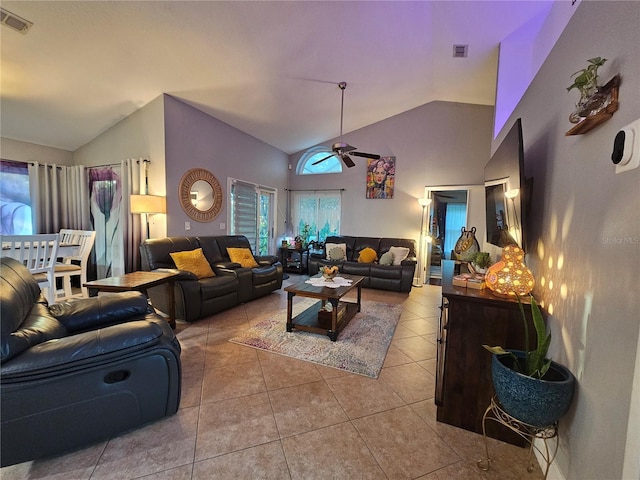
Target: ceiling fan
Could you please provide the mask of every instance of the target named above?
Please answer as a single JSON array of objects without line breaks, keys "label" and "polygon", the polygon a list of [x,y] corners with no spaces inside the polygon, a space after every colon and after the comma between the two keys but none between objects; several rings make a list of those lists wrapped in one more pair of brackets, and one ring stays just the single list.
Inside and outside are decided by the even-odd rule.
[{"label": "ceiling fan", "polygon": [[341,159],[348,168],[355,166],[354,162],[349,155],[374,159],[381,159],[380,155],[355,151],[356,147],[350,145],[342,141],[343,129],[344,99],[344,91],[348,83],[344,82],[340,82],[338,85],[342,92],[341,107],[340,130],[340,142],[333,144],[332,149],[334,153],[312,163],[312,165],[316,165],[336,155]]}]

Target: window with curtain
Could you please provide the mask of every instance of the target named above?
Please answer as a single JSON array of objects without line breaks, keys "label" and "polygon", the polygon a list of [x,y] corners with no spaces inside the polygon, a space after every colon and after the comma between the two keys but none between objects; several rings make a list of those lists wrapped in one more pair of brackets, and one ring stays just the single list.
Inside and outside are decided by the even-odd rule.
[{"label": "window with curtain", "polygon": [[340,235],[341,211],[341,191],[331,190],[333,191],[314,191],[310,192],[292,191],[291,206],[292,228],[292,235],[296,236],[301,235],[307,223],[310,227],[310,233],[307,239],[303,239],[308,242],[313,240],[324,241],[327,236],[336,235]]},{"label": "window with curtain", "polygon": [[28,168],[26,163],[0,160],[0,234],[7,235],[29,235],[33,233],[32,211],[29,184]]},{"label": "window with curtain", "polygon": [[454,249],[457,241],[460,236],[462,227],[466,225],[466,203],[448,203],[446,207],[444,246],[444,250],[445,258],[451,259],[451,253]]},{"label": "window with curtain", "polygon": [[267,255],[275,251],[273,239],[275,222],[274,212],[276,191],[274,188],[262,186],[230,178],[230,189],[229,205],[230,219],[230,233],[236,235],[244,235],[248,240],[254,253],[258,255]]}]

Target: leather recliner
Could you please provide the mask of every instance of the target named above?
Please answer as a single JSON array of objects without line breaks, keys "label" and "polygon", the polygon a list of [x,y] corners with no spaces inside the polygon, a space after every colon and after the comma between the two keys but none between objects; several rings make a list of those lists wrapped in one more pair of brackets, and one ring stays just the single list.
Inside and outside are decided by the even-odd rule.
[{"label": "leather recliner", "polygon": [[[341,273],[356,275],[366,277],[361,285],[366,288],[371,288],[409,293],[411,290],[417,262],[416,255],[416,245],[414,239],[364,237],[342,236],[328,236],[322,249],[322,253],[311,253],[309,257],[308,266],[310,276],[316,274],[320,267],[337,265]],[[394,246],[409,248],[409,253],[406,259],[402,260],[401,265],[381,265],[377,262],[369,263],[359,263],[358,258],[361,251],[366,248],[371,248],[376,251],[378,259]],[[346,258],[337,261],[327,259],[326,244],[346,244]]]},{"label": "leather recliner", "polygon": [[[263,296],[281,288],[283,279],[283,266],[275,255],[254,256],[259,267],[246,268],[237,263],[231,262],[226,248],[251,248],[248,239],[241,235],[223,235],[225,236],[171,237],[144,240],[140,246],[142,270],[157,271],[171,270],[179,273],[174,282],[175,287],[175,307],[176,317],[185,321],[191,322]],[[194,250],[201,247],[205,257],[215,274],[215,277],[199,278],[189,271],[177,270],[170,253]],[[154,287],[147,290],[153,305],[163,311],[168,311],[166,291],[163,287]]]},{"label": "leather recliner", "polygon": [[10,258],[0,258],[0,364],[1,466],[6,466],[56,454],[102,441],[128,430],[175,413],[179,407],[181,387],[180,345],[165,319],[153,312],[144,295],[136,291],[89,298],[49,306],[32,276],[21,263]]}]

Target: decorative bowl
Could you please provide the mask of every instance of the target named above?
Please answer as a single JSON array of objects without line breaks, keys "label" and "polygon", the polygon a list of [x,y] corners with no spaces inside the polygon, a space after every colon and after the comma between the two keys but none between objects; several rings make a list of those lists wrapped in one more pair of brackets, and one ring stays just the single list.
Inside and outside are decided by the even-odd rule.
[{"label": "decorative bowl", "polygon": [[321,273],[325,281],[333,281],[333,280],[336,276],[338,272],[338,267],[336,266],[328,267],[330,266],[325,266],[321,268]]}]

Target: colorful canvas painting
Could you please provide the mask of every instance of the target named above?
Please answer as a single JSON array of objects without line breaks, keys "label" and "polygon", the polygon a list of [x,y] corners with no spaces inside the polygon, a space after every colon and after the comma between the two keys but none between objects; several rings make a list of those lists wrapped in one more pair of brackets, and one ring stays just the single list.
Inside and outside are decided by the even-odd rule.
[{"label": "colorful canvas painting", "polygon": [[366,199],[392,199],[394,195],[395,169],[396,167],[396,157],[392,156],[390,157],[383,157],[379,159],[368,159],[367,168],[367,178]]}]

